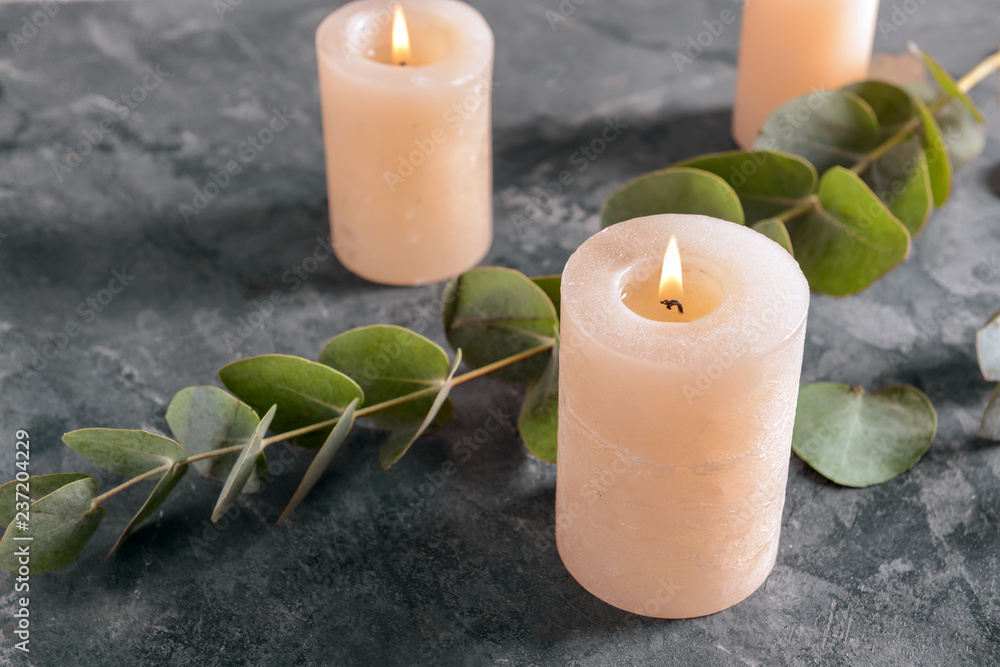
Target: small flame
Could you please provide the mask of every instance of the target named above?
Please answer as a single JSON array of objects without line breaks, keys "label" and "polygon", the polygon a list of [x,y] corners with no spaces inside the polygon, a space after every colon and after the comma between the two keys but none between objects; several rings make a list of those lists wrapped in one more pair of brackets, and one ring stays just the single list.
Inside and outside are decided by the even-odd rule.
[{"label": "small flame", "polygon": [[676,237],[672,236],[666,250],[662,267],[659,291],[659,299],[682,299],[684,295],[682,280],[682,267]]},{"label": "small flame", "polygon": [[397,4],[394,9],[392,28],[392,60],[394,65],[406,65],[411,59],[411,55],[410,42],[404,14],[401,5]]}]

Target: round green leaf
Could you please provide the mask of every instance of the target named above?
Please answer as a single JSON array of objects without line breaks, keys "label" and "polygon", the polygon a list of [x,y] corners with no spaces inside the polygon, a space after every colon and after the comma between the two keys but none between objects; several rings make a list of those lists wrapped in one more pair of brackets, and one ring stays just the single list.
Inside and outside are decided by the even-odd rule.
[{"label": "round green leaf", "polygon": [[932,208],[932,188],[931,173],[922,147],[916,136],[893,147],[871,164],[862,175],[863,180],[906,228],[913,238],[921,232],[929,218]]},{"label": "round green leaf", "polygon": [[840,167],[833,167],[825,173],[820,183],[817,203],[809,212],[794,221],[790,228],[790,235],[796,258],[812,289],[831,296],[844,296],[862,291],[904,260],[910,249],[910,236],[905,228],[856,174]]},{"label": "round green leaf", "polygon": [[518,419],[518,429],[527,448],[538,458],[549,463],[555,463],[557,454],[558,394],[558,344],[552,351],[545,370],[542,375],[528,383]]},{"label": "round green leaf", "polygon": [[772,151],[745,151],[740,150],[700,156],[676,165],[710,172],[726,180],[738,196],[744,213],[747,225],[779,214],[801,203],[815,191],[818,179],[816,171],[812,164],[797,155]]},{"label": "round green leaf", "polygon": [[794,256],[790,235],[785,224],[782,220],[774,218],[767,218],[753,224],[751,228],[774,241],[783,247],[787,251]]},{"label": "round green leaf", "polygon": [[840,90],[854,94],[867,103],[874,113],[878,122],[881,134],[880,140],[885,140],[892,136],[916,115],[917,111],[908,92],[902,88],[887,82],[875,80],[868,80],[845,85]]},{"label": "round green leaf", "polygon": [[983,123],[985,119],[982,114],[967,95],[959,89],[958,85],[948,72],[933,58],[911,42],[907,45],[912,54],[923,60],[925,66],[942,91],[956,100],[967,109],[978,122]]},{"label": "round green leaf", "polygon": [[976,348],[979,365],[985,380],[1000,381],[1000,311],[997,311],[984,326],[977,331],[976,338]]},{"label": "round green leaf", "polygon": [[134,477],[165,464],[186,461],[187,454],[183,447],[171,439],[141,430],[127,430],[96,428],[75,430],[63,435],[63,442],[81,455],[107,470],[123,477]]},{"label": "round green leaf", "polygon": [[868,394],[863,388],[831,383],[815,383],[800,388],[794,428],[792,447],[796,454],[820,474],[832,481],[845,486],[864,487],[887,481],[911,468],[929,448],[936,434],[937,422],[935,410],[926,395],[914,387],[906,385],[890,386]]},{"label": "round green leaf", "polygon": [[[166,419],[174,435],[191,456],[246,443],[250,440],[260,420],[251,407],[223,390],[212,386],[199,386],[182,389],[174,396],[167,410]],[[225,482],[239,455],[238,451],[212,459],[205,459],[193,462],[195,469],[203,476]],[[265,455],[261,453],[254,471],[242,493],[255,493],[261,488],[267,475],[267,465]]]},{"label": "round green leaf", "polygon": [[1000,440],[1000,384],[994,390],[989,400],[988,405],[983,415],[980,428],[977,437],[996,441]]},{"label": "round green leaf", "polygon": [[122,533],[117,541],[110,551],[109,556],[116,551],[141,523],[151,516],[167,497],[187,472],[188,464],[174,464],[161,478],[143,505]]},{"label": "round green leaf", "polygon": [[605,227],[634,218],[664,213],[701,214],[744,225],[744,213],[738,196],[724,179],[712,173],[687,167],[671,167],[643,175],[629,182],[608,197],[601,211],[601,225]]},{"label": "round green leaf", "polygon": [[241,452],[224,485],[210,519],[213,523],[217,522],[236,502],[239,495],[253,472],[257,458],[264,448],[263,439],[273,420],[278,406],[274,403],[261,419],[250,440]]},{"label": "round green leaf", "polygon": [[[30,556],[26,565],[30,576],[62,568],[72,562],[84,548],[105,515],[105,507],[92,507],[92,501],[97,496],[98,484],[93,478],[87,477],[59,487],[29,506],[26,527],[15,521],[8,526],[0,542],[0,565],[17,574],[21,566],[19,550],[28,544]],[[31,538],[31,541],[16,538]]]},{"label": "round green leaf", "polygon": [[[447,354],[440,346],[421,335],[402,327],[390,325],[371,325],[350,330],[331,339],[324,347],[318,361],[351,377],[362,388],[367,406],[372,406],[430,388],[442,386],[449,371],[449,360]],[[434,394],[369,414],[368,418],[378,426],[392,430],[421,424],[434,401]],[[444,426],[452,411],[450,403],[441,411],[434,426]]]},{"label": "round green leaf", "polygon": [[[952,100],[933,115],[941,131],[942,137],[950,158],[953,170],[959,169],[982,153],[985,147],[986,139],[985,125],[961,103],[956,100]],[[931,84],[915,83],[906,87],[913,95],[929,105],[941,94],[941,90]]]},{"label": "round green leaf", "polygon": [[[58,473],[49,475],[31,476],[27,482],[12,481],[0,486],[0,526],[6,528],[14,518],[16,511],[14,502],[25,502],[24,494],[28,498],[27,502],[32,503],[73,482],[83,479],[92,479],[91,477],[82,473]],[[27,484],[27,494],[25,494],[25,484]],[[22,495],[18,496],[19,491]]]},{"label": "round green leaf", "polygon": [[[521,273],[511,269],[492,267],[472,269],[452,280],[445,289],[443,315],[445,333],[450,344],[455,349],[462,349],[466,363],[473,368],[479,368],[554,341],[558,331],[558,319],[552,302],[541,288]],[[499,370],[489,376],[495,379],[512,382],[526,382],[542,375],[547,361],[542,354]]]},{"label": "round green leaf", "polygon": [[930,181],[934,199],[934,205],[939,208],[947,201],[950,195],[952,179],[952,165],[937,122],[923,101],[918,98],[914,97],[914,103],[918,110],[923,128],[922,139],[922,144],[929,167]]},{"label": "round green leaf", "polygon": [[780,150],[801,156],[814,165],[818,173],[822,174],[834,166],[851,166],[879,143],[881,132],[875,113],[869,104],[853,93],[846,91],[827,92],[816,91],[790,101],[780,107],[768,117],[754,145],[755,149]]},{"label": "round green leaf", "polygon": [[[365,401],[363,391],[350,377],[328,366],[295,356],[273,354],[248,358],[234,362],[220,369],[219,376],[225,386],[259,413],[266,412],[273,404],[280,406],[271,428],[277,433],[287,432],[339,417],[355,398]],[[303,447],[318,448],[323,444],[333,426],[294,438],[290,442]]]},{"label": "round green leaf", "polygon": [[532,278],[532,281],[541,288],[543,292],[547,295],[552,303],[558,319],[560,314],[561,304],[561,274],[538,276]]}]

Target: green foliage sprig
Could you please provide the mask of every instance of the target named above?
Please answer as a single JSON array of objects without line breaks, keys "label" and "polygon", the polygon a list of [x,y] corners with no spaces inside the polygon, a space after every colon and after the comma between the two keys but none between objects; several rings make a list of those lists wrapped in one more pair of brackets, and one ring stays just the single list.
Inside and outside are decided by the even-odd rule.
[{"label": "green foliage sprig", "polygon": [[768,117],[752,151],[733,151],[696,157],[632,180],[608,198],[600,214],[603,227],[643,215],[666,213],[699,213],[745,224],[779,242],[797,259],[814,292],[840,297],[860,292],[888,273],[909,255],[911,240],[922,231],[933,207],[941,207],[950,196],[953,170],[980,154],[986,140],[982,115],[965,93],[1000,66],[1000,52],[993,54],[957,82],[935,61],[912,44],[911,51],[922,60],[935,85],[917,84],[907,88],[869,79],[831,92],[818,91],[788,102]]},{"label": "green foliage sprig", "polygon": [[[243,494],[258,492],[267,474],[266,448],[283,441],[317,452],[278,522],[285,520],[309,492],[361,417],[389,432],[377,455],[383,468],[394,466],[424,432],[445,425],[452,414],[451,389],[483,376],[527,385],[517,424],[527,448],[543,461],[556,461],[560,276],[528,277],[507,268],[483,268],[469,271],[447,284],[443,302],[443,328],[455,358],[427,338],[399,326],[375,325],[344,332],[328,342],[316,361],[288,355],[267,355],[235,361],[218,371],[228,392],[213,386],[186,387],[173,397],[165,417],[174,438],[144,431],[90,428],[65,433],[63,442],[89,460],[127,481],[101,493],[95,478],[79,472],[21,478],[0,487],[0,565],[17,572],[19,539],[32,538],[29,575],[63,568],[79,555],[106,515],[103,503],[133,485],[156,480],[154,488],[114,545],[112,552],[163,503],[190,467],[224,484],[211,516],[217,522]],[[609,197],[600,215],[604,226],[637,216],[661,213],[701,213],[748,225],[777,241],[797,258],[814,291],[841,296],[861,291],[901,262],[909,252],[911,238],[923,229],[932,208],[948,200],[953,169],[977,155],[984,143],[982,117],[964,93],[1000,65],[999,51],[956,83],[929,57],[915,49],[936,81],[936,87],[905,89],[871,80],[785,105],[768,120],[754,150],[702,156],[634,180]],[[820,383],[802,388],[792,447],[804,460],[829,479],[852,487],[879,483],[911,467],[929,447],[936,430],[936,417],[927,397],[912,387],[894,387],[867,394],[858,388]],[[991,403],[983,425],[1000,435],[1000,408]],[[470,370],[456,374],[463,361]]]},{"label": "green foliage sprig", "polygon": [[[238,360],[219,369],[219,377],[228,392],[213,386],[188,387],[175,394],[165,415],[174,439],[146,431],[90,428],[65,433],[63,443],[104,469],[128,480],[102,493],[95,478],[81,473],[50,474],[12,481],[0,487],[0,521],[6,530],[0,542],[0,565],[18,572],[17,550],[31,537],[30,575],[65,567],[79,555],[105,516],[104,502],[140,482],[157,480],[149,496],[112,548],[113,553],[166,499],[192,465],[204,476],[224,482],[211,517],[215,523],[246,493],[257,493],[267,475],[266,448],[283,441],[318,451],[278,522],[284,521],[317,482],[360,417],[389,432],[377,455],[383,468],[394,466],[423,432],[445,425],[453,412],[449,394],[453,388],[483,376],[527,385],[517,424],[527,448],[544,461],[555,462],[556,450],[559,276],[531,279],[509,268],[479,268],[466,273],[447,284],[443,301],[444,331],[456,354],[451,361],[443,348],[403,326],[377,325],[352,329],[329,340],[316,361],[294,356],[273,354]],[[458,376],[457,371],[463,361],[471,370]]]}]

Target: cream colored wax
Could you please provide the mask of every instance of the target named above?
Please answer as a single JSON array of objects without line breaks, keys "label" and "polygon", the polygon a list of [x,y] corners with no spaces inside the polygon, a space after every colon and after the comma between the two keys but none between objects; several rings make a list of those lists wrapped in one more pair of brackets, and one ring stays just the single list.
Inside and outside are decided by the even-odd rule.
[{"label": "cream colored wax", "polygon": [[350,271],[375,282],[404,285],[428,283],[450,278],[477,264],[487,252],[492,239],[490,98],[494,39],[488,24],[474,8],[454,0],[406,0],[402,1],[410,52],[398,63],[392,48],[395,1],[363,0],[342,6],[323,21],[316,34],[332,240],[337,257]]},{"label": "cream colored wax", "polygon": [[[776,557],[798,389],[809,295],[808,285],[795,260],[775,242],[743,226],[699,215],[658,215],[619,223],[591,237],[569,258],[562,281],[556,529],[558,550],[565,566],[581,585],[604,601],[631,612],[665,618],[693,617],[718,612],[746,598],[767,578]],[[675,234],[683,267],[683,289],[684,315],[656,304],[637,305],[633,300],[647,291],[651,301],[660,298],[647,284],[659,281],[665,247]],[[697,302],[708,299],[707,313]]]},{"label": "cream colored wax", "polygon": [[783,103],[816,90],[833,90],[846,84],[866,78],[871,57],[879,0],[746,0],[741,31],[736,92],[733,119],[733,136],[739,147],[750,148],[767,117]]}]

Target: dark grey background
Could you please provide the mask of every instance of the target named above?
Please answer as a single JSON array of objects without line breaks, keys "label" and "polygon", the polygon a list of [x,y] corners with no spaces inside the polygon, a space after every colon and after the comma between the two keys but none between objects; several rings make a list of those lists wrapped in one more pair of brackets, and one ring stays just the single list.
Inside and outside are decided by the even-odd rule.
[{"label": "dark grey background", "polygon": [[[455,392],[456,416],[447,428],[425,439],[389,474],[376,464],[377,431],[360,429],[288,525],[272,527],[310,457],[288,451],[286,470],[225,529],[207,522],[219,486],[190,474],[160,511],[108,562],[103,557],[144,497],[142,488],[111,501],[105,523],[76,565],[31,580],[32,662],[42,665],[534,664],[571,665],[985,665],[1000,662],[1000,608],[997,588],[1000,450],[973,435],[992,387],[978,374],[973,331],[1000,306],[999,91],[993,76],[972,94],[990,120],[988,150],[957,177],[952,202],[931,220],[905,265],[859,297],[842,300],[813,297],[803,377],[875,386],[902,381],[924,389],[939,408],[940,432],[930,452],[912,471],[874,489],[850,490],[830,485],[793,458],[779,559],[766,585],[741,605],[711,617],[673,622],[636,617],[607,606],[581,589],[563,569],[553,544],[554,468],[527,455],[512,427],[503,429],[467,462],[453,452],[454,443],[484,424],[491,410],[516,415],[521,390],[484,379]],[[376,321],[410,326],[441,342],[437,286],[400,290],[365,283],[329,259],[296,290],[280,279],[328,233],[313,32],[333,5],[315,0],[176,1],[58,5],[58,13],[15,51],[6,33],[0,47],[0,478],[12,478],[15,429],[31,432],[31,472],[99,471],[60,443],[63,431],[89,426],[166,430],[163,414],[174,392],[188,385],[216,383],[215,369],[236,358],[275,351],[314,357],[329,336]],[[585,0],[553,28],[545,12],[559,12],[558,0],[477,1],[496,33],[495,150],[495,242],[487,261],[535,274],[559,271],[574,248],[597,229],[596,212],[605,195],[630,177],[701,152],[728,148],[738,24],[729,26],[681,73],[670,56],[735,4],[731,1]],[[1000,43],[1000,19],[993,0],[911,0],[899,30],[876,37],[876,50],[901,51],[914,39],[957,74],[967,70]],[[294,114],[295,120],[188,225],[177,211],[246,138],[264,128],[274,107]],[[53,167],[115,112],[110,102],[141,83],[149,66],[169,74],[67,174]],[[542,185],[567,168],[575,149],[599,135],[609,115],[630,127],[561,194],[545,202]],[[27,662],[12,646],[13,576],[0,574],[0,661]],[[76,313],[122,267],[136,278],[90,323]],[[227,336],[275,288],[286,297],[272,315],[236,346]],[[22,373],[52,336],[74,320],[83,331],[36,375]],[[36,7],[17,3],[0,7],[0,29],[19,31]],[[430,482],[450,459],[458,471],[436,487]],[[531,201],[544,205],[530,218],[524,212]],[[894,3],[886,1],[881,16],[891,21]]]}]

